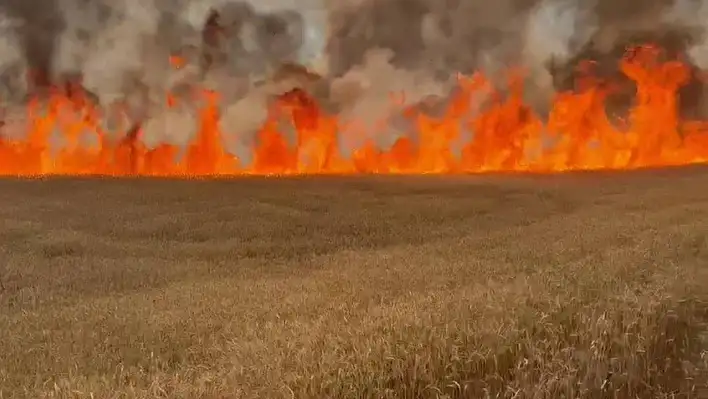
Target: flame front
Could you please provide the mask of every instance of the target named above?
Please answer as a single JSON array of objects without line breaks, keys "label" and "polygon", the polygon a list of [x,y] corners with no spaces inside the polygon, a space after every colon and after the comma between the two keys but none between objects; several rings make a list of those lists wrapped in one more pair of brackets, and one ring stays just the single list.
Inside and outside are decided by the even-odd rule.
[{"label": "flame front", "polygon": [[[621,169],[702,163],[708,161],[708,123],[680,120],[677,111],[677,90],[689,80],[689,67],[677,61],[659,62],[656,50],[646,46],[640,54],[621,60],[621,71],[637,84],[636,99],[627,119],[620,124],[611,121],[605,110],[607,90],[590,76],[579,82],[577,91],[556,94],[545,122],[522,101],[523,89],[519,79],[511,79],[508,95],[501,97],[482,74],[459,78],[460,88],[443,114],[435,117],[410,109],[404,111],[416,134],[400,138],[387,150],[380,149],[370,140],[345,157],[340,154],[337,136],[343,125],[336,115],[327,115],[303,92],[295,91],[282,96],[269,111],[269,117],[258,133],[252,161],[245,165],[225,149],[222,139],[227,132],[219,131],[218,94],[202,91],[206,106],[200,111],[198,135],[186,149],[164,144],[150,150],[140,141],[140,134],[125,134],[123,140],[113,141],[100,127],[100,115],[90,102],[58,93],[52,94],[47,107],[34,100],[28,106],[28,133],[21,138],[0,138],[0,174],[18,176],[57,175],[87,175],[204,176],[258,174],[449,173],[469,173],[503,171],[554,172],[572,170]],[[280,130],[283,118],[291,123],[296,133],[295,144],[290,144]],[[60,132],[63,143],[60,150],[52,152],[50,144],[52,132]],[[91,144],[81,143],[87,131],[95,138]],[[480,108],[480,97],[492,103]]]}]

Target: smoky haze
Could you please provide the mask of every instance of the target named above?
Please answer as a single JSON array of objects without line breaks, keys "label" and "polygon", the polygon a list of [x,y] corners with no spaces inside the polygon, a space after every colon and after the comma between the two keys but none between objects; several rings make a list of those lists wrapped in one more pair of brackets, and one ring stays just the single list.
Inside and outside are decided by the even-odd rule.
[{"label": "smoky haze", "polygon": [[[0,0],[0,89],[6,116],[18,112],[27,96],[37,95],[50,84],[79,80],[104,111],[104,128],[121,136],[129,126],[141,126],[148,146],[163,142],[184,144],[196,133],[198,101],[188,94],[195,85],[219,90],[222,96],[221,121],[226,146],[246,161],[254,135],[266,117],[266,106],[275,96],[294,87],[302,87],[314,94],[328,110],[341,114],[340,143],[345,153],[363,139],[361,131],[372,132],[375,124],[383,120],[386,128],[375,135],[381,146],[390,145],[394,139],[412,128],[400,115],[403,107],[419,103],[442,103],[455,86],[457,74],[482,71],[494,82],[502,87],[509,67],[523,67],[527,73],[526,98],[529,105],[543,115],[554,91],[569,88],[573,64],[584,57],[605,60],[607,74],[616,73],[617,51],[633,40],[649,40],[687,54],[696,67],[708,67],[708,39],[704,29],[708,16],[708,2],[685,0],[598,0],[576,1],[552,0],[309,0],[247,1],[215,0]],[[174,108],[164,106],[167,91],[182,99]],[[406,93],[404,103],[391,106],[389,93]],[[696,89],[692,107],[702,107],[702,89]],[[170,55],[179,55],[182,63],[179,69],[170,64]],[[308,67],[310,74],[295,65]]]}]

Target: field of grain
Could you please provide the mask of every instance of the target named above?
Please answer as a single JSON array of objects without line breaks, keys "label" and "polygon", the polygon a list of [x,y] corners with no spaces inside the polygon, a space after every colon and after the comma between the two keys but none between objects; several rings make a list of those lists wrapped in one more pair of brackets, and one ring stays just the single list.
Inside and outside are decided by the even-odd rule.
[{"label": "field of grain", "polygon": [[575,398],[707,398],[708,370],[708,169],[689,168],[674,170],[541,176],[248,178],[216,181],[61,179],[0,181],[0,398]]}]

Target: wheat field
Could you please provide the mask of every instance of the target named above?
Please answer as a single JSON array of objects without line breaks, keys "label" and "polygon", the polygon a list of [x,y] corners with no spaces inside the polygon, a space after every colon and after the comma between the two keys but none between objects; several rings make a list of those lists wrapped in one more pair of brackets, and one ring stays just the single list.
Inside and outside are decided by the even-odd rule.
[{"label": "wheat field", "polygon": [[708,169],[697,167],[672,170],[552,175],[303,177],[184,180],[69,178],[0,181],[0,398],[708,398]]}]

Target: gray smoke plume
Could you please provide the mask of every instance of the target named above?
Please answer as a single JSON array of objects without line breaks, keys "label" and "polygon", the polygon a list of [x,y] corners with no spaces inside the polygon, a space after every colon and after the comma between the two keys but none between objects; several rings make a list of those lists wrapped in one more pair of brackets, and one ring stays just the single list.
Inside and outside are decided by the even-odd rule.
[{"label": "gray smoke plume", "polygon": [[551,101],[551,97],[555,90],[552,73],[548,66],[568,63],[589,41],[598,30],[597,16],[593,9],[597,6],[592,1],[582,2],[569,2],[561,0],[544,0],[536,5],[531,11],[525,26],[523,50],[523,60],[530,76],[529,83],[532,87],[526,92],[536,98],[526,99],[535,105],[537,109],[545,110]]},{"label": "gray smoke plume", "polygon": [[[574,66],[583,58],[597,59],[608,75],[617,74],[618,51],[639,40],[651,40],[687,53],[698,67],[707,64],[706,1],[672,0],[595,0],[581,3],[559,0],[298,0],[247,1],[223,0],[0,0],[0,95],[6,104],[17,104],[49,85],[78,80],[94,96],[104,113],[103,126],[119,136],[138,124],[144,132],[144,139],[150,146],[165,141],[184,145],[195,133],[200,99],[193,95],[196,86],[218,90],[221,95],[221,124],[230,148],[244,159],[266,115],[266,106],[279,95],[298,86],[313,93],[327,110],[341,114],[340,141],[345,151],[370,138],[360,133],[362,122],[383,147],[399,136],[411,133],[415,126],[401,118],[402,110],[420,103],[445,103],[456,84],[456,74],[482,71],[502,89],[508,67],[523,67],[527,72],[527,103],[542,114],[555,91],[572,88]],[[169,91],[178,104],[167,108],[165,99]],[[180,56],[179,69],[170,63],[170,56]],[[396,104],[390,102],[391,93],[402,94]]]},{"label": "gray smoke plume", "polygon": [[690,28],[697,32],[697,38],[694,43],[690,46],[687,52],[693,62],[698,66],[702,68],[708,67],[708,32],[704,32],[704,28],[708,23],[708,2],[704,1],[686,0],[676,0],[670,11],[666,14],[665,21],[670,24],[676,24]]}]

